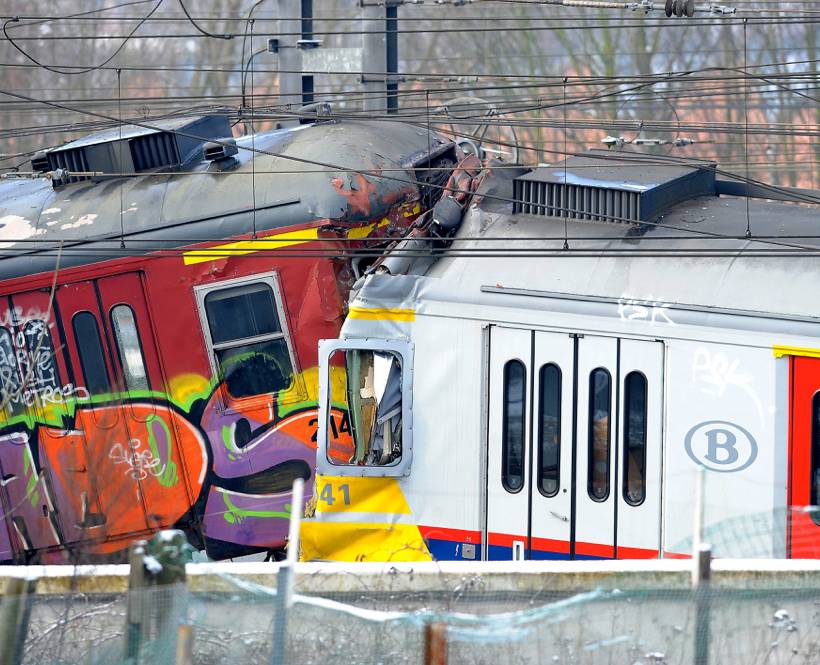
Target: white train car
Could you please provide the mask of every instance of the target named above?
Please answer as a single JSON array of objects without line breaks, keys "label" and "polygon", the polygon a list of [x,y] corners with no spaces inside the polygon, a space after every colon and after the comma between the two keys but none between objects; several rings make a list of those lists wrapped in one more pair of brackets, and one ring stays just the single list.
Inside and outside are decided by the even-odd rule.
[{"label": "white train car", "polygon": [[[690,548],[698,469],[705,468],[703,525],[719,556],[814,557],[820,555],[820,515],[812,510],[820,491],[820,290],[818,192],[757,189],[737,197],[743,186],[717,178],[714,164],[651,159],[617,153],[592,153],[525,173],[501,169],[487,176],[446,251],[418,252],[419,242],[405,241],[354,291],[340,339],[320,343],[320,410],[315,514],[305,524],[302,556],[308,559],[382,560],[647,558],[688,556]],[[764,196],[796,199],[802,203],[766,200]]]}]

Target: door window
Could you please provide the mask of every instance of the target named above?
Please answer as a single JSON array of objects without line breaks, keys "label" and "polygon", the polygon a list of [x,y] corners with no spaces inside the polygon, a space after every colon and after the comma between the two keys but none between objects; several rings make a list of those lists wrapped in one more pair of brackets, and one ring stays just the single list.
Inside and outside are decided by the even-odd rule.
[{"label": "door window", "polygon": [[596,368],[590,374],[589,403],[588,470],[588,495],[595,501],[605,501],[609,495],[611,396],[611,378],[609,372],[603,368]]},{"label": "door window", "polygon": [[520,360],[511,360],[504,365],[503,392],[503,422],[502,445],[502,485],[508,492],[515,493],[522,489],[524,477],[525,400],[526,369]]},{"label": "door window", "polygon": [[90,311],[80,311],[73,317],[72,324],[82,371],[85,382],[85,387],[89,393],[94,394],[106,393],[110,391],[110,385],[105,363],[103,350],[96,318]]},{"label": "door window", "polygon": [[559,489],[560,477],[560,445],[561,423],[560,419],[561,405],[561,370],[554,364],[550,363],[541,367],[539,374],[539,384],[540,388],[539,399],[538,435],[539,439],[538,456],[538,489],[544,496],[551,497],[556,495]]},{"label": "door window", "polygon": [[134,313],[130,306],[122,304],[113,307],[110,311],[110,317],[117,349],[124,374],[125,386],[129,392],[149,389],[149,384],[140,340]]},{"label": "door window", "polygon": [[625,501],[632,506],[637,506],[644,502],[646,491],[647,400],[647,379],[641,372],[633,371],[626,376],[624,384],[624,442],[623,495]]}]

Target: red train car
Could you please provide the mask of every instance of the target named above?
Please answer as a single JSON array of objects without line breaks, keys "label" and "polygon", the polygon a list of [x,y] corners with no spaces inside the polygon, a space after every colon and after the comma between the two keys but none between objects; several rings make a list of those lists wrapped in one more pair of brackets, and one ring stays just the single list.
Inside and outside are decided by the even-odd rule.
[{"label": "red train car", "polygon": [[374,236],[395,237],[434,204],[457,159],[455,144],[412,126],[380,122],[326,122],[231,140],[227,117],[174,119],[99,133],[35,157],[34,168],[51,173],[52,179],[5,181],[0,191],[0,561],[54,561],[113,556],[132,539],[172,525],[183,529],[215,559],[284,546],[293,478],[305,477],[309,501],[316,460],[317,339],[337,336],[348,291],[360,268],[349,250],[373,243]]}]

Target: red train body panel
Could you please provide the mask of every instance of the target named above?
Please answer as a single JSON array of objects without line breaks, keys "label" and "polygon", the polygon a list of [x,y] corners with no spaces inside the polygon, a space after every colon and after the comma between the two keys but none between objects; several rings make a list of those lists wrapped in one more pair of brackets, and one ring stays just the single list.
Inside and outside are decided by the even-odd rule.
[{"label": "red train body panel", "polygon": [[[224,212],[212,214],[213,226],[179,242],[166,238],[152,246],[151,228],[109,242],[117,227],[68,246],[41,222],[61,198],[93,210],[92,198],[112,183],[74,183],[47,193],[32,237],[45,243],[31,262],[41,267],[45,252],[58,270],[27,274],[18,266],[3,273],[0,259],[0,407],[0,561],[57,561],[111,555],[136,537],[176,525],[216,558],[284,546],[293,478],[303,476],[310,501],[316,449],[317,339],[337,336],[355,269],[349,250],[371,244],[374,235],[398,236],[432,205],[439,190],[416,182],[413,164],[441,164],[444,172],[454,164],[456,149],[438,137],[433,151],[424,133],[390,125],[357,123],[346,131],[381,136],[383,151],[376,145],[363,163],[349,164],[350,169],[372,169],[375,164],[405,164],[408,170],[384,179],[372,174],[329,169],[304,187],[324,186],[338,215],[266,224],[240,192],[239,205],[255,226],[243,233],[227,233]],[[169,185],[153,183],[147,174],[141,185],[130,183],[125,204],[137,188],[165,187],[153,233],[167,233]],[[23,229],[26,216],[6,207],[0,221]],[[308,134],[321,128],[294,129],[303,145],[328,153],[334,151],[311,144]],[[200,186],[190,205],[207,204],[209,194]],[[70,248],[89,243],[85,260]],[[351,441],[341,432],[336,447],[344,451]],[[300,219],[323,206],[310,202]],[[292,190],[285,193],[304,200],[308,193]],[[15,189],[16,200],[31,201]],[[399,155],[386,152],[392,141]],[[285,149],[296,141],[285,135]],[[192,215],[191,227],[203,222]]]}]

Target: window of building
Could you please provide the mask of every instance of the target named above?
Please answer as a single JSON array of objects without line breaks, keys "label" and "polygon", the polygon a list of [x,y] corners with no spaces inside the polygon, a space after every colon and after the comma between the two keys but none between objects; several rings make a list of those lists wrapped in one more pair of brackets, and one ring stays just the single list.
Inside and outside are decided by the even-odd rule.
[{"label": "window of building", "polygon": [[86,389],[90,394],[97,394],[110,392],[110,386],[99,329],[96,318],[91,312],[83,311],[75,314],[72,320],[73,329]]},{"label": "window of building", "polygon": [[120,362],[123,370],[126,388],[130,392],[149,390],[149,383],[142,349],[134,313],[130,306],[123,304],[112,307],[110,311],[111,322]]},{"label": "window of building", "polygon": [[526,370],[522,362],[518,360],[510,360],[504,365],[503,376],[502,453],[501,477],[502,485],[508,492],[515,493],[522,489],[524,478],[525,424]]},{"label": "window of building", "polygon": [[561,404],[561,370],[554,364],[550,363],[541,367],[539,374],[539,428],[538,432],[539,442],[538,452],[539,456],[538,465],[538,488],[541,493],[549,498],[558,494],[560,479],[560,468],[561,418],[560,414]]},{"label": "window of building", "polygon": [[277,392],[289,388],[293,380],[293,366],[286,336],[282,323],[277,297],[270,282],[265,280],[208,290],[204,296],[203,303],[216,369],[229,395],[234,398],[240,398]]},{"label": "window of building", "polygon": [[590,373],[589,388],[588,453],[588,495],[595,501],[605,501],[609,495],[610,467],[610,432],[611,410],[611,378],[609,372],[603,368],[597,368]]},{"label": "window of building", "polygon": [[624,423],[623,438],[625,446],[623,464],[623,498],[629,504],[635,506],[640,505],[645,500],[646,486],[647,407],[647,380],[642,373],[634,371],[626,376],[624,384]]}]

